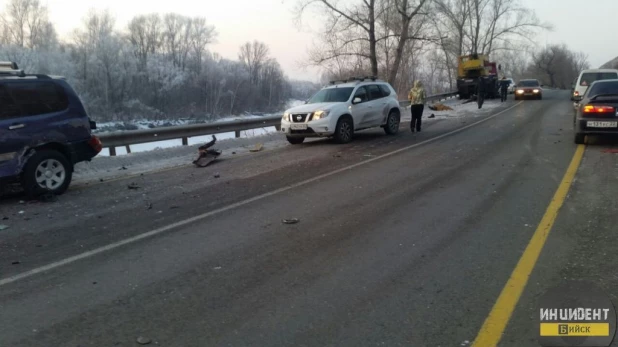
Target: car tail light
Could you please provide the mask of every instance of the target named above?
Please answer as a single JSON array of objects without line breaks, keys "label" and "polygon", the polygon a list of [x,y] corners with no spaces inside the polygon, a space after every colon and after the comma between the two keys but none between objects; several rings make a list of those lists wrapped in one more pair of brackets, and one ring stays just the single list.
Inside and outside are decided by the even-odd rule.
[{"label": "car tail light", "polygon": [[575,91],[574,94],[574,96],[579,96],[579,92],[577,91]]},{"label": "car tail light", "polygon": [[102,148],[102,143],[98,137],[93,135],[89,141],[88,144],[95,150],[97,154],[101,152]]},{"label": "car tail light", "polygon": [[589,105],[585,105],[583,108],[583,113],[592,114],[592,113],[597,114],[606,114],[613,113],[615,112],[615,108],[610,106],[601,106]]}]

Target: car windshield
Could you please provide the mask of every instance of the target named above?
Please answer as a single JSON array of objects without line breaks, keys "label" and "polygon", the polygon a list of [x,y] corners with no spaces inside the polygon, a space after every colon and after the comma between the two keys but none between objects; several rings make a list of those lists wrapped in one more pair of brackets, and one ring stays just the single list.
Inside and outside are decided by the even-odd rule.
[{"label": "car windshield", "polygon": [[597,83],[588,89],[587,94],[588,97],[592,97],[598,95],[602,95],[609,94],[618,95],[618,81],[612,82],[607,82]]},{"label": "car windshield", "polygon": [[308,102],[308,104],[314,103],[333,102],[344,102],[349,100],[351,94],[354,88],[352,87],[344,87],[342,88],[334,88],[322,89],[311,98]]},{"label": "car windshield", "polygon": [[539,86],[539,82],[536,80],[524,80],[519,82],[518,87],[537,87]]},{"label": "car windshield", "polygon": [[612,72],[592,72],[588,73],[583,73],[580,79],[580,81],[579,85],[582,86],[589,86],[594,82],[599,80],[618,79],[618,73]]}]

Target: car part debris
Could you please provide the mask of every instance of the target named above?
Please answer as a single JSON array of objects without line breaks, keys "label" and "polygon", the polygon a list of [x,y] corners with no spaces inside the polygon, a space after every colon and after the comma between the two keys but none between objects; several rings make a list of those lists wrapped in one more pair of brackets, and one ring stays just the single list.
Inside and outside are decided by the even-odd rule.
[{"label": "car part debris", "polygon": [[152,340],[146,337],[143,337],[141,336],[137,338],[136,342],[141,345],[151,344]]},{"label": "car part debris", "polygon": [[295,218],[291,218],[293,219],[284,219],[283,218],[282,223],[287,224],[294,224],[299,223],[299,219]]},{"label": "car part debris", "polygon": [[0,231],[3,230],[7,229],[10,227],[7,225],[0,224]]},{"label": "car part debris", "polygon": [[263,150],[264,147],[262,143],[259,143],[255,145],[254,148],[250,149],[250,152],[258,152],[262,150]]},{"label": "car part debris", "polygon": [[217,149],[210,149],[217,141],[216,137],[212,134],[212,140],[209,142],[197,148],[199,154],[197,159],[192,163],[198,167],[205,167],[210,164],[220,156],[222,152]]},{"label": "car part debris", "polygon": [[127,186],[129,190],[130,189],[137,189],[141,188],[137,183],[133,182]]}]

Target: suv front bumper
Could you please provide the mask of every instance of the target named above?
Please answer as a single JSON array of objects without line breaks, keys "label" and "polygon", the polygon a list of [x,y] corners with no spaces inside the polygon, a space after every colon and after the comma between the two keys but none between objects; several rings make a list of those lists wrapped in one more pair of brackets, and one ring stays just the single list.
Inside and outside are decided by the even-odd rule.
[{"label": "suv front bumper", "polygon": [[[295,122],[291,122],[284,120],[281,121],[281,133],[282,133],[289,137],[324,137],[333,136],[335,129],[335,125],[331,124],[331,119],[332,118],[328,117],[323,119],[300,123]],[[292,129],[292,125],[306,125],[306,129]]]}]

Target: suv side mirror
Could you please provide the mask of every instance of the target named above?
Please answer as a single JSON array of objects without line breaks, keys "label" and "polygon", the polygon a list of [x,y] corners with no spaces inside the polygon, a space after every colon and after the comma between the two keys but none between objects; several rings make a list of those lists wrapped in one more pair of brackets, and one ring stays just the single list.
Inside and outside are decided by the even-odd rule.
[{"label": "suv side mirror", "polygon": [[352,102],[353,104],[357,104],[362,102],[362,99],[359,97],[355,97]]}]

